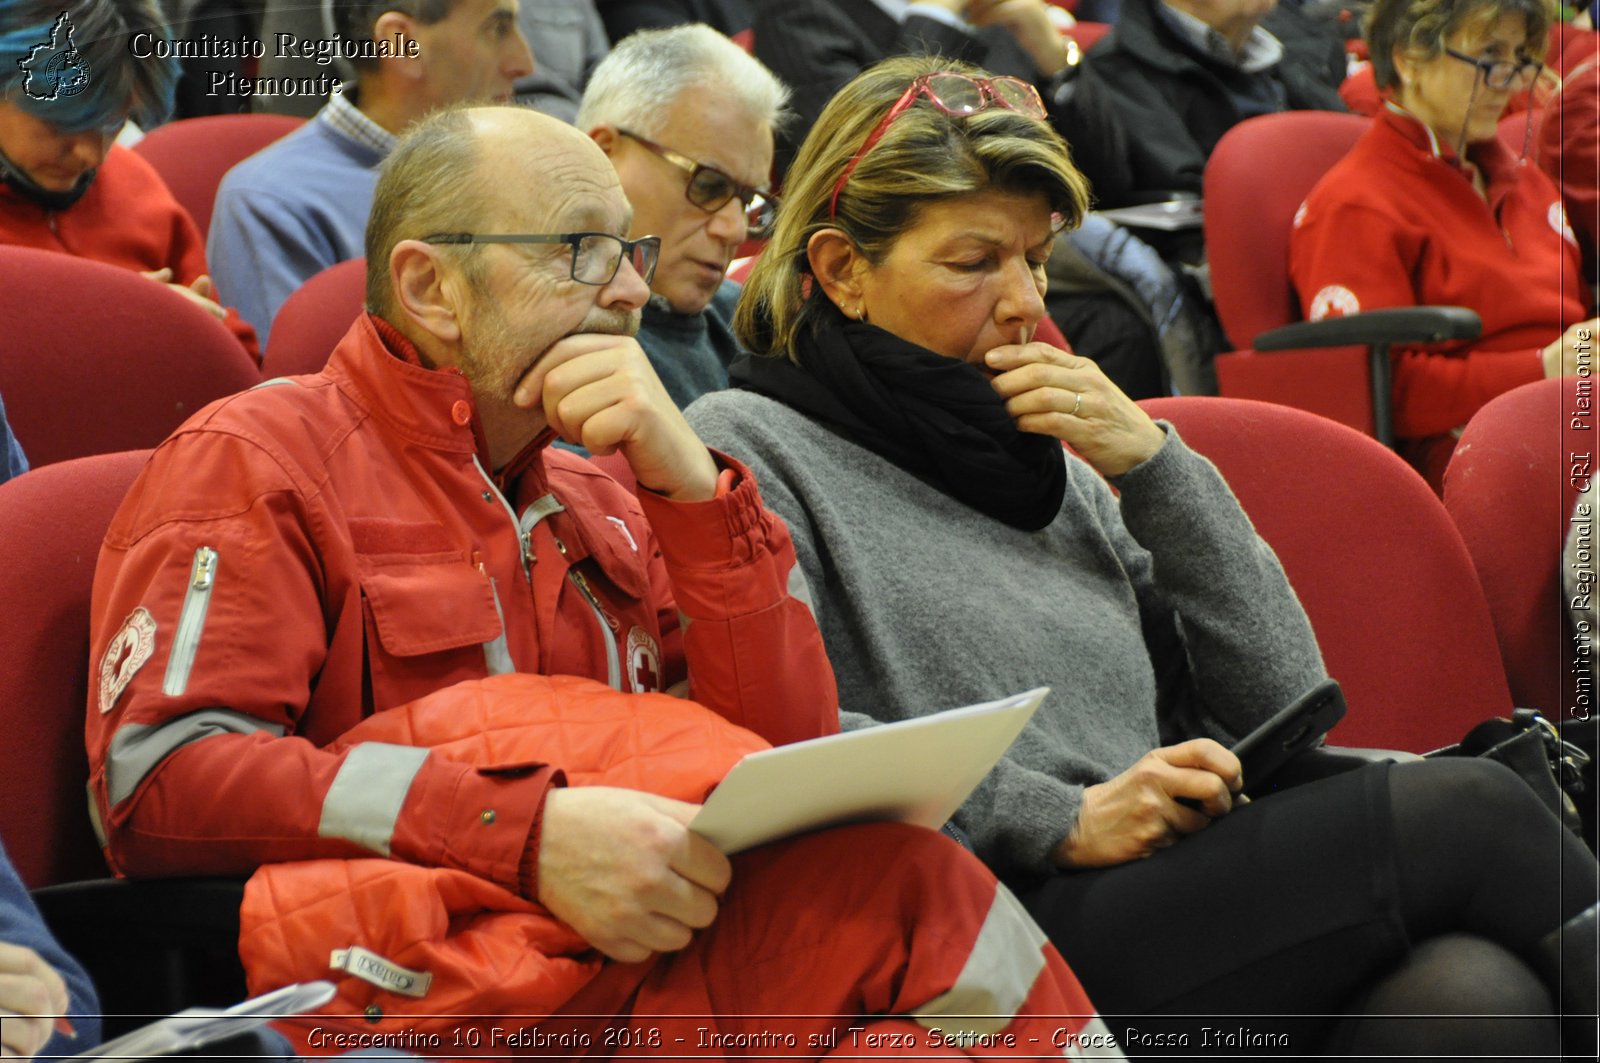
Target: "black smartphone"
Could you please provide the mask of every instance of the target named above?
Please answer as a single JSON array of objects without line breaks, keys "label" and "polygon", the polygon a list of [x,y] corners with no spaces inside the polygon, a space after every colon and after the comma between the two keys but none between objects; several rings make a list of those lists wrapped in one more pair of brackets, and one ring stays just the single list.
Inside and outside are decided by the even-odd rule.
[{"label": "black smartphone", "polygon": [[1325,679],[1236,743],[1231,750],[1241,761],[1245,795],[1254,797],[1266,792],[1272,775],[1297,754],[1312,746],[1346,715],[1347,707],[1339,684],[1334,679]]}]

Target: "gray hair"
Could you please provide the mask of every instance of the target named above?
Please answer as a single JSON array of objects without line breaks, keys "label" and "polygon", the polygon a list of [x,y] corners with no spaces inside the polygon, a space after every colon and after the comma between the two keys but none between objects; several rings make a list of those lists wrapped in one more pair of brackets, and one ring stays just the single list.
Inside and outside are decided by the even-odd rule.
[{"label": "gray hair", "polygon": [[[435,111],[408,129],[382,164],[365,233],[365,249],[367,261],[366,306],[392,323],[397,318],[389,274],[389,260],[397,243],[439,232],[473,231],[478,225],[486,195],[479,169],[478,134],[466,103]],[[470,282],[476,283],[479,265],[474,244],[450,249],[459,255]]]},{"label": "gray hair", "polygon": [[789,91],[769,69],[721,33],[701,23],[656,30],[641,30],[619,41],[591,74],[574,123],[583,132],[607,123],[651,137],[658,136],[666,125],[669,107],[686,90],[701,86],[726,92],[731,102],[743,106],[752,117],[776,130],[785,118]]}]

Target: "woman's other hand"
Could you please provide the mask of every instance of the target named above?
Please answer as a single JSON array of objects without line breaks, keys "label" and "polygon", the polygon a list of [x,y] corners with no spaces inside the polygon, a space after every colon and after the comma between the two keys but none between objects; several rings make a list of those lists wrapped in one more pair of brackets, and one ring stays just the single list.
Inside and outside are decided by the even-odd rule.
[{"label": "woman's other hand", "polygon": [[[1211,739],[1197,739],[1151,751],[1118,776],[1085,789],[1077,823],[1052,853],[1052,861],[1063,868],[1111,867],[1148,856],[1205,827],[1248,799],[1237,796],[1243,784],[1240,762],[1229,750]],[[1199,807],[1182,804],[1178,799],[1185,798]]]},{"label": "woman's other hand", "polygon": [[1600,317],[1569,326],[1561,338],[1546,347],[1543,353],[1544,372],[1546,377],[1577,375],[1580,362],[1594,368],[1596,336],[1600,334]]},{"label": "woman's other hand", "polygon": [[1006,407],[1020,430],[1052,436],[1068,444],[1104,477],[1119,476],[1153,456],[1163,444],[1166,435],[1147,414],[1108,379],[1094,362],[1043,342],[1000,346],[986,353],[984,365],[997,374],[992,385],[1006,401]]}]

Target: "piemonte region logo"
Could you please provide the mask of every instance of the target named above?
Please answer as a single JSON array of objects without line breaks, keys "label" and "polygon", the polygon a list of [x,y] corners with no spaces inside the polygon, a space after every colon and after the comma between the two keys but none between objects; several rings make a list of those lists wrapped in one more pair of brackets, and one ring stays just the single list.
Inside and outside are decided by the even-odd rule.
[{"label": "piemonte region logo", "polygon": [[68,12],[62,12],[53,25],[48,40],[31,48],[28,55],[17,62],[25,74],[23,89],[29,97],[42,101],[51,101],[75,95],[87,88],[91,71],[87,62],[73,40],[73,28]]}]

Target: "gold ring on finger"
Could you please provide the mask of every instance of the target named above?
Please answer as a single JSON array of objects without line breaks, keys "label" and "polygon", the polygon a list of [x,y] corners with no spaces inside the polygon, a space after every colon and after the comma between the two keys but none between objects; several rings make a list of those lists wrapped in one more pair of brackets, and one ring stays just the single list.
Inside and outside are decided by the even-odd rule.
[{"label": "gold ring on finger", "polygon": [[1073,408],[1070,412],[1070,415],[1077,417],[1080,413],[1083,397],[1083,392],[1075,392],[1075,403]]}]

